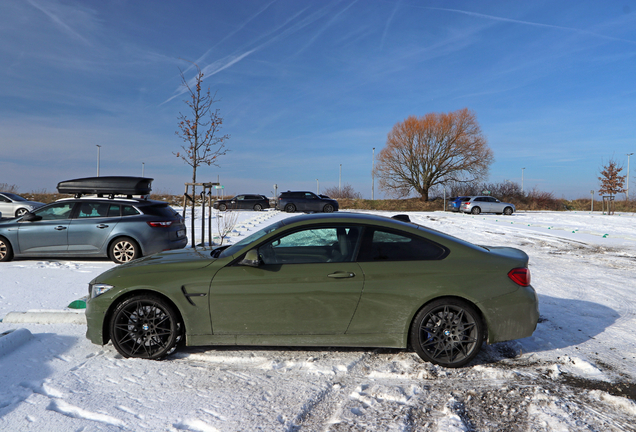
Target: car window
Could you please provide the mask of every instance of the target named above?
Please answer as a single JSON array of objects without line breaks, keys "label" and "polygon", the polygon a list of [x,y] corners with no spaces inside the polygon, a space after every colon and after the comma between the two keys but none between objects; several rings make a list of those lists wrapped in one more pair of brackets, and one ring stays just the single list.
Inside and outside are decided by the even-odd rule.
[{"label": "car window", "polygon": [[[132,206],[128,205],[124,205],[122,208],[122,216],[128,216],[137,215],[140,213],[137,209]],[[148,210],[149,207],[145,207],[147,208],[144,208],[144,213],[152,215],[157,215],[152,212],[152,210]]]},{"label": "car window", "polygon": [[251,243],[255,242],[262,237],[282,227],[283,223],[279,221],[260,230],[254,233],[231,246],[221,252],[217,257],[220,258],[230,256],[236,253],[241,249]]},{"label": "car window", "polygon": [[79,218],[83,218],[106,217],[108,214],[110,204],[105,202],[103,203],[94,203],[84,202],[80,204],[80,210],[77,216]]},{"label": "car window", "polygon": [[0,195],[0,202],[10,203],[12,201],[2,195]]},{"label": "car window", "polygon": [[236,200],[244,200],[245,198],[245,196],[238,196],[237,195]]},{"label": "car window", "polygon": [[284,264],[317,263],[352,261],[359,234],[362,230],[362,227],[352,227],[339,226],[335,227],[316,227],[299,230],[269,242],[259,248],[259,254],[264,264]]},{"label": "car window", "polygon": [[40,209],[33,212],[34,213],[42,218],[42,220],[48,220],[67,219],[69,218],[74,205],[74,202],[66,202],[60,203],[53,204],[45,208]]},{"label": "car window", "polygon": [[307,199],[314,199],[318,198],[312,193],[307,192],[307,193],[304,194],[304,198]]},{"label": "car window", "polygon": [[378,229],[367,229],[365,233],[363,241],[357,261],[362,262],[385,261],[404,261],[427,260],[435,260],[444,258],[447,254],[447,250],[440,245],[421,237],[405,233]]},{"label": "car window", "polygon": [[6,193],[4,194],[9,200],[5,202],[11,202],[11,200],[18,202],[21,202],[28,201],[27,199],[18,195],[10,193]]},{"label": "car window", "polygon": [[158,204],[156,205],[145,206],[141,208],[144,214],[169,218],[174,218],[177,213],[171,207],[166,204]]}]

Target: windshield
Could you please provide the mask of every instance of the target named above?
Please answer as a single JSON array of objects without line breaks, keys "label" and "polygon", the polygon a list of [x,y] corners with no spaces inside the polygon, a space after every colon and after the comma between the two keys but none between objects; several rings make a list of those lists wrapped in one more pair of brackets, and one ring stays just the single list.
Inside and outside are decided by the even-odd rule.
[{"label": "windshield", "polygon": [[282,220],[260,230],[245,238],[233,245],[224,250],[220,253],[218,257],[222,258],[233,255],[245,246],[259,239],[273,231],[278,229],[283,226]]}]

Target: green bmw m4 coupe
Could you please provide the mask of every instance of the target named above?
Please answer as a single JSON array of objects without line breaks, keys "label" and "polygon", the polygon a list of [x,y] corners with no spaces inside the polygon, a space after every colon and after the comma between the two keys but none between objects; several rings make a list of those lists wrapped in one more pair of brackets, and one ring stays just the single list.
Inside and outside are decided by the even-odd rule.
[{"label": "green bmw m4 coupe", "polygon": [[366,214],[341,213],[296,216],[277,222],[228,247],[188,249],[164,252],[115,267],[90,281],[87,308],[87,338],[100,346],[111,342],[123,357],[159,359],[170,354],[181,345],[193,346],[236,345],[272,346],[379,347],[412,349],[424,360],[447,367],[461,367],[474,359],[484,342],[492,343],[527,337],[535,330],[539,315],[537,295],[531,286],[527,254],[515,248],[478,246],[411,222],[405,216],[390,218]]}]

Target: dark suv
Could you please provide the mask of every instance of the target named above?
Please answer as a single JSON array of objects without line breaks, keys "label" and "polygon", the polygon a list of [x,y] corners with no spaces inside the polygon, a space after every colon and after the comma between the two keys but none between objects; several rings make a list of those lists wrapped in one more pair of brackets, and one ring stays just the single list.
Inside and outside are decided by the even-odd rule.
[{"label": "dark suv", "polygon": [[337,201],[324,195],[317,195],[311,192],[303,191],[288,191],[280,194],[276,206],[277,209],[292,213],[297,211],[308,212],[322,212],[329,213],[334,211],[338,211],[339,207]]},{"label": "dark suv", "polygon": [[253,194],[241,194],[229,199],[215,201],[212,207],[221,211],[225,211],[228,209],[246,209],[260,211],[270,207],[269,200],[266,196]]}]

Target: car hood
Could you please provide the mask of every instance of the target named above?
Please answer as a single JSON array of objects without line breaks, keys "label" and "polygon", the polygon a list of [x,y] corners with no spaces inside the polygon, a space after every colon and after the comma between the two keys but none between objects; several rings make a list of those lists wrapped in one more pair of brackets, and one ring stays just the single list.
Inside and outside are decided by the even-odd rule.
[{"label": "car hood", "polygon": [[116,266],[100,275],[92,281],[93,283],[104,280],[125,275],[137,274],[170,272],[183,271],[189,271],[204,268],[217,260],[209,255],[213,248],[186,248],[188,249],[173,250],[159,253],[138,259],[134,261]]}]

